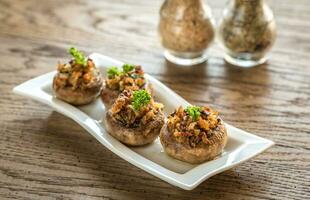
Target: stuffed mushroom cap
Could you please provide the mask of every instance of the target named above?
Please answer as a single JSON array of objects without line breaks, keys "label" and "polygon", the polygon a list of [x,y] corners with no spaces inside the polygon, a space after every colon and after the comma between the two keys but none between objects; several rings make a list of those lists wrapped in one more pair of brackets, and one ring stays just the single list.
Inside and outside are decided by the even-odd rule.
[{"label": "stuffed mushroom cap", "polygon": [[110,135],[111,135],[118,140],[123,143],[132,146],[138,146],[148,144],[154,141],[158,136],[160,132],[161,128],[164,124],[164,115],[162,111],[163,105],[154,101],[147,90],[130,91],[126,90],[118,96],[115,102],[105,115],[104,119],[106,128]]},{"label": "stuffed mushroom cap", "polygon": [[143,71],[141,66],[136,66],[128,64],[124,64],[121,71],[118,67],[110,67],[107,71],[107,75],[108,75],[103,85],[103,87],[101,93],[101,98],[106,108],[110,108],[120,93],[121,93],[125,90],[131,90],[135,91],[137,90],[144,89],[148,90],[151,94],[153,93],[151,85],[144,77],[144,71]]},{"label": "stuffed mushroom cap", "polygon": [[186,110],[180,107],[174,112],[168,116],[167,123],[162,127],[160,135],[160,140],[166,153],[172,157],[185,162],[196,164],[211,160],[220,154],[224,148],[227,142],[227,132],[224,123],[219,117],[217,112],[207,107],[188,106]]},{"label": "stuffed mushroom cap", "polygon": [[103,83],[100,72],[95,66],[94,62],[90,59],[85,57],[82,53],[78,51],[74,48],[70,48],[70,52],[74,58],[70,62],[66,64],[58,64],[57,74],[54,76],[53,83],[53,89],[55,93],[56,97],[73,105],[84,105],[89,103],[93,101],[99,94],[101,90]]}]

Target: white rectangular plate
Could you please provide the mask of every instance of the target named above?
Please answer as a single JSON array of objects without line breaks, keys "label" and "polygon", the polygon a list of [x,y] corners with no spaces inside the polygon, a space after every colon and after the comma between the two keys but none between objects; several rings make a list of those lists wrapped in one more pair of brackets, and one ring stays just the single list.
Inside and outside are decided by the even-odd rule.
[{"label": "white rectangular plate", "polygon": [[[227,124],[226,125],[228,133],[228,142],[222,154],[214,160],[197,165],[193,165],[176,160],[170,157],[165,154],[158,139],[153,143],[149,145],[141,147],[128,147],[118,141],[107,133],[101,120],[104,114],[105,109],[99,98],[89,105],[78,107],[73,106],[55,98],[52,89],[52,81],[55,71],[30,80],[14,88],[13,91],[18,94],[26,96],[48,105],[57,111],[74,120],[84,128],[101,143],[107,148],[122,158],[134,165],[163,180],[171,184],[187,190],[191,190],[208,178],[223,171],[231,168],[257,155],[273,145],[272,141],[251,134]],[[170,89],[151,76],[146,74],[145,77],[152,83],[157,100],[161,102],[165,105],[164,111],[166,115],[171,112],[180,105],[186,106],[190,104]],[[95,53],[89,55],[105,77],[106,73],[106,69],[111,66],[122,66],[123,63],[114,59]]]}]

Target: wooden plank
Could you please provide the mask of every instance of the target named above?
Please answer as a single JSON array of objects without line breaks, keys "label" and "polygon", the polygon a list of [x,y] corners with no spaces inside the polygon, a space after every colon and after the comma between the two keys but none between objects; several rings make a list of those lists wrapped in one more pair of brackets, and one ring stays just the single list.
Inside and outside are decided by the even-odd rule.
[{"label": "wooden plank", "polygon": [[[158,10],[162,1],[150,0],[146,1],[122,0],[109,1],[59,0],[41,2],[37,0],[0,0],[0,94],[0,195],[1,199],[160,199],[309,199],[310,175],[309,169],[310,163],[310,56],[310,2],[306,0],[278,0],[268,1],[274,10],[278,26],[278,36],[275,46],[270,54],[269,63],[261,67],[244,70],[232,67],[223,62],[221,49],[215,43],[209,50],[210,58],[208,63],[191,68],[181,68],[168,63],[163,59],[161,46],[157,36]],[[103,147],[74,122],[37,102],[12,94],[11,89],[16,85],[31,78],[53,70],[57,61],[66,61],[66,49],[73,44],[89,53],[96,51],[132,63],[142,64],[147,72],[159,79],[192,103],[201,105],[208,104],[220,110],[225,121],[246,130],[275,141],[277,145],[253,159],[233,169],[210,178],[193,191],[183,191],[164,182],[127,163]],[[225,0],[209,1],[218,20],[225,5]]]}]

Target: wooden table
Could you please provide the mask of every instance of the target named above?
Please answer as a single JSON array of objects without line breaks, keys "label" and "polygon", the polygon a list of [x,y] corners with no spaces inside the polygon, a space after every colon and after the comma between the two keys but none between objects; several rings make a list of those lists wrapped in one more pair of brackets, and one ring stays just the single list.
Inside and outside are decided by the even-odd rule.
[{"label": "wooden table", "polygon": [[[275,12],[278,26],[278,38],[268,64],[253,69],[241,69],[224,64],[222,57],[222,52],[216,44],[211,47],[209,63],[192,68],[178,67],[167,63],[164,59],[157,35],[158,11],[162,1],[154,0],[117,0],[111,1],[79,0],[56,0],[50,1],[28,0],[0,0],[0,192],[0,199],[153,199],[298,199],[310,199],[310,30],[310,2],[306,0],[280,0],[268,1]],[[203,105],[208,104],[221,111],[224,120],[236,126],[276,142],[275,146],[257,157],[234,168],[211,178],[192,191],[185,191],[170,185],[122,160],[100,144],[83,129],[71,120],[55,112],[51,108],[29,99],[12,94],[12,88],[22,82],[55,69],[56,63],[68,59],[67,50],[72,44],[88,53],[94,51],[114,57],[130,63],[142,64],[147,72],[157,78],[193,104]],[[220,16],[226,1],[209,1],[217,20]]]}]

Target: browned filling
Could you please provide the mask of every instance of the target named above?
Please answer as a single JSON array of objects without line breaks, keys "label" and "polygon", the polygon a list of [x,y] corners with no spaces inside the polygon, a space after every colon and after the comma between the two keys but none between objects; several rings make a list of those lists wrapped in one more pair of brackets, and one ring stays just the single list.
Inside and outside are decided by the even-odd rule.
[{"label": "browned filling", "polygon": [[122,91],[127,90],[134,90],[132,91],[138,90],[144,88],[145,84],[144,72],[141,67],[142,66],[134,66],[133,70],[127,72],[123,72],[118,74],[114,74],[113,76],[109,76],[106,80],[106,86],[111,89],[114,90]]},{"label": "browned filling", "polygon": [[96,84],[99,75],[100,75],[99,71],[95,66],[94,62],[90,59],[88,59],[86,65],[77,64],[75,60],[71,60],[69,63],[65,64],[58,63],[58,72],[56,76],[55,83],[56,87],[58,88],[71,87],[73,90],[79,88],[83,89],[85,88],[89,88]]},{"label": "browned filling", "polygon": [[202,143],[208,144],[209,140],[212,136],[213,132],[217,127],[221,121],[219,117],[217,112],[208,107],[195,107],[199,109],[195,115],[187,110],[180,107],[177,110],[168,116],[168,121],[167,125],[168,127],[168,131],[172,133],[176,140],[181,143],[188,143],[192,148]]},{"label": "browned filling", "polygon": [[124,126],[129,128],[140,127],[144,125],[145,125],[151,121],[155,120],[158,113],[162,112],[163,106],[163,104],[155,102],[150,96],[149,94],[148,94],[150,98],[147,104],[143,105],[141,105],[138,109],[135,107],[134,100],[134,95],[132,94],[136,91],[133,91],[126,90],[122,93],[121,93],[112,106],[110,110],[112,114],[112,117],[122,124]]}]

